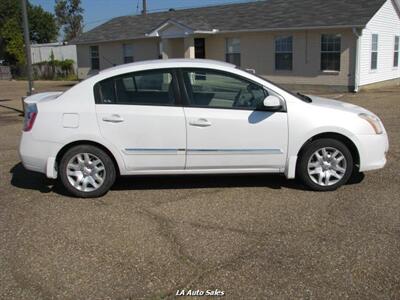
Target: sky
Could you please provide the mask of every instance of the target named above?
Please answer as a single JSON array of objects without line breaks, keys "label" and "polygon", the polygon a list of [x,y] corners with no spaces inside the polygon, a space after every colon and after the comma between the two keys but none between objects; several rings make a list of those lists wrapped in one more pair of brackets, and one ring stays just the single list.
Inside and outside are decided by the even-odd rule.
[{"label": "sky", "polygon": [[[84,31],[87,31],[103,23],[112,18],[119,16],[138,14],[141,10],[142,0],[82,0],[82,5],[84,9]],[[176,8],[174,9],[223,4],[236,3],[250,1],[248,0],[147,0],[148,12],[163,10],[167,10],[170,8]],[[54,6],[55,0],[30,0],[31,4],[40,5],[46,10],[54,13]],[[139,2],[139,9],[136,8]]]}]

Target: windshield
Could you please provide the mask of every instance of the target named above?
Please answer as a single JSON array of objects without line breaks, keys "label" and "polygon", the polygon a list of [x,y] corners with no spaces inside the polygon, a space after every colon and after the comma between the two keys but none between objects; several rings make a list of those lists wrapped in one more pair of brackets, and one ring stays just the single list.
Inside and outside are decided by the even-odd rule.
[{"label": "windshield", "polygon": [[305,95],[298,92],[296,93],[294,93],[285,88],[278,84],[272,82],[259,75],[254,72],[250,72],[246,70],[236,67],[236,68],[251,74],[275,86],[276,86],[284,91],[300,100],[305,102],[310,103],[312,102],[312,99],[309,97]]}]

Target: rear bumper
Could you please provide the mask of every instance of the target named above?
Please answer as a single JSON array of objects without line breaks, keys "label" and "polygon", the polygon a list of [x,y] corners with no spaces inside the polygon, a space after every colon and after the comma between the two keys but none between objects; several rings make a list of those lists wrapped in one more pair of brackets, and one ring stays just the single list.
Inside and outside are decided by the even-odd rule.
[{"label": "rear bumper", "polygon": [[359,141],[360,161],[360,172],[368,171],[373,170],[380,169],[384,167],[387,161],[386,159],[386,155],[389,149],[389,144],[388,137],[386,133],[379,135],[363,135],[357,136]]},{"label": "rear bumper", "polygon": [[57,173],[55,159],[59,149],[60,149],[61,145],[54,143],[43,141],[39,141],[34,139],[31,133],[27,132],[23,132],[21,137],[19,149],[19,155],[21,159],[23,166],[28,170],[45,174],[50,178],[57,178]]}]

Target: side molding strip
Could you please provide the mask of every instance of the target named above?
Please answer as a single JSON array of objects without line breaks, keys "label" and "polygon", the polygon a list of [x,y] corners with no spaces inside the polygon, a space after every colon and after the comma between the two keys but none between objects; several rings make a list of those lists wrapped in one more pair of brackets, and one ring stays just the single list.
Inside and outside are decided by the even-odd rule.
[{"label": "side molding strip", "polygon": [[213,153],[231,153],[235,154],[240,153],[251,153],[270,154],[283,154],[283,152],[279,149],[188,149],[187,152],[195,152],[208,153],[206,152]]},{"label": "side molding strip", "polygon": [[185,149],[161,148],[127,148],[123,151],[127,154],[164,154],[162,153],[169,154],[177,154],[181,152],[185,152],[189,154],[250,154],[248,153],[257,154],[263,154],[278,155],[283,153],[281,149],[189,149],[185,150]]},{"label": "side molding strip", "polygon": [[130,155],[135,154],[177,154],[181,152],[185,153],[186,152],[185,149],[162,148],[161,148],[127,148],[122,151],[126,154]]}]

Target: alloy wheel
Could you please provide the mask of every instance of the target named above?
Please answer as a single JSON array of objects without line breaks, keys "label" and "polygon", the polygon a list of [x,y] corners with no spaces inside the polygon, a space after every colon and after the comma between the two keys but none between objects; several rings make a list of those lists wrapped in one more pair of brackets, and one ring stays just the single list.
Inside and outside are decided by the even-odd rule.
[{"label": "alloy wheel", "polygon": [[97,190],[103,183],[106,177],[106,170],[103,162],[96,156],[90,153],[78,153],[72,157],[69,161],[67,165],[67,177],[70,184],[76,189],[80,191],[87,192],[91,192]]},{"label": "alloy wheel", "polygon": [[317,184],[321,186],[330,186],[334,185],[344,178],[347,168],[347,162],[345,157],[341,151],[335,148],[331,147],[325,147],[319,149],[312,154],[308,162],[307,168],[308,174],[312,181]]}]

